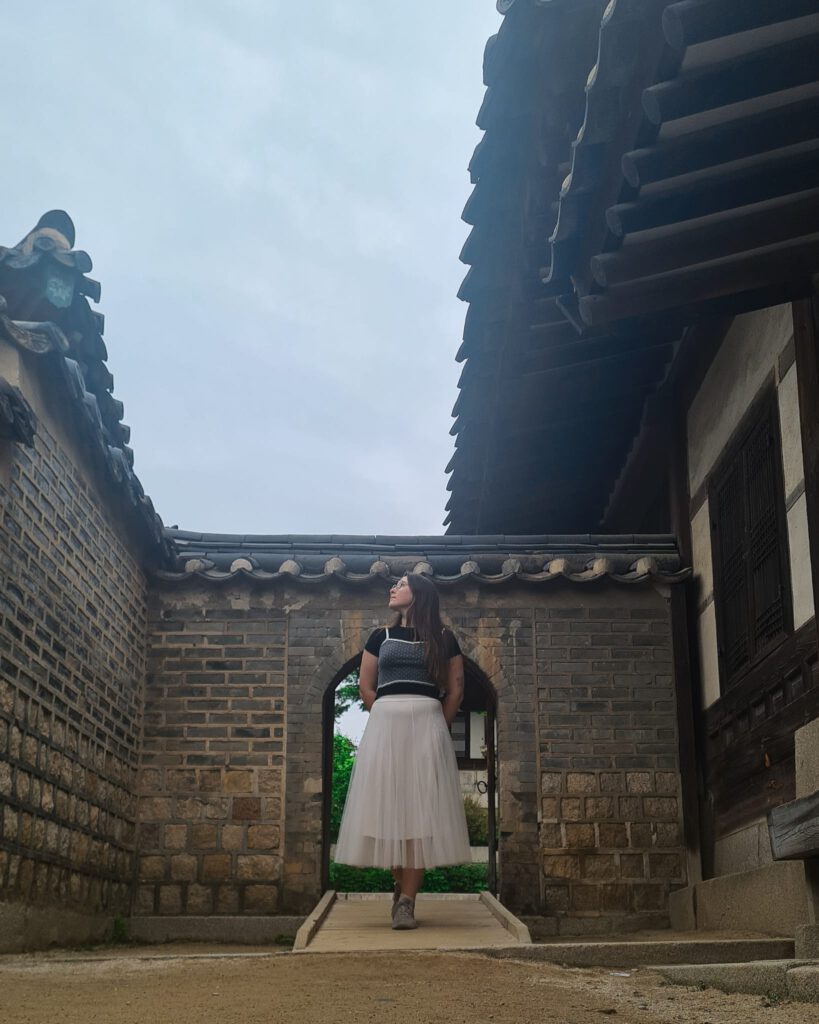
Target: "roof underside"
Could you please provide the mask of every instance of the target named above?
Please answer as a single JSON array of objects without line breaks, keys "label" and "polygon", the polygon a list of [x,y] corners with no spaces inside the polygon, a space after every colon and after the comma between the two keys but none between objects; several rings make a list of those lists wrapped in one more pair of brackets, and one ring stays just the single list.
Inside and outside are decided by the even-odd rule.
[{"label": "roof underside", "polygon": [[469,303],[459,361],[465,362],[453,415],[456,451],[450,464],[448,529],[460,533],[494,530],[520,531],[598,529],[609,494],[641,422],[646,401],[663,379],[685,328],[696,321],[775,304],[809,293],[811,275],[819,269],[819,15],[814,0],[685,0],[672,4],[649,0],[507,1],[501,30],[488,43],[483,67],[488,91],[477,122],[486,132],[469,165],[475,187],[463,215],[473,227],[461,256],[470,267],[459,295]]}]

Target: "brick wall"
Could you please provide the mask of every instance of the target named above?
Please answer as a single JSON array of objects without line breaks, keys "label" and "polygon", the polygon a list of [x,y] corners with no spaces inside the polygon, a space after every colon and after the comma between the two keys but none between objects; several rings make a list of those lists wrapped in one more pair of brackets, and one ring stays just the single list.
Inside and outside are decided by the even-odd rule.
[{"label": "brick wall", "polygon": [[[669,890],[685,883],[668,601],[651,587],[623,588],[614,584],[579,587],[568,584],[541,588],[464,586],[442,594],[443,607],[467,655],[488,677],[498,697],[501,898],[515,910],[544,917],[546,930],[568,934],[664,924]],[[322,700],[334,677],[359,650],[370,629],[384,620],[386,583],[361,587],[237,584],[213,586],[194,579],[181,585],[159,584],[155,589],[140,806],[140,877],[136,907],[139,913],[306,913],[321,893],[322,823]]]},{"label": "brick wall", "polygon": [[207,601],[192,602],[187,595],[177,602],[172,591],[153,601],[150,617],[150,654],[139,790],[138,870],[134,911],[137,915],[275,913],[281,905],[286,617],[279,608],[225,607],[220,590],[209,593]]},{"label": "brick wall", "polygon": [[[115,516],[91,478],[73,457],[69,427],[64,434],[40,402],[40,426],[33,451],[1,441],[0,504],[0,802],[0,920],[17,905],[43,908],[52,939],[87,938],[89,924],[59,928],[60,915],[100,916],[100,921],[128,912],[133,864],[136,809],[133,795],[138,761],[146,619],[146,583],[137,559],[124,540]],[[18,943],[41,941],[17,931]]]},{"label": "brick wall", "polygon": [[618,604],[607,607],[578,606],[537,611],[538,710],[541,781],[541,838],[544,855],[544,912],[573,919],[560,921],[560,932],[609,931],[619,916],[629,914],[633,927],[663,923],[670,889],[685,883],[685,862],[681,825],[675,700],[672,670],[670,624],[664,602],[655,599],[648,607]]}]

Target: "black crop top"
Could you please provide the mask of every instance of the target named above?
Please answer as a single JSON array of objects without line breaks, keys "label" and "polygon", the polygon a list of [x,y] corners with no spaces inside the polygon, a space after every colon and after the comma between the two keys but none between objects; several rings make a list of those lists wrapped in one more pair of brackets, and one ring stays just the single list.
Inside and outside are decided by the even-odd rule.
[{"label": "black crop top", "polygon": [[[367,640],[364,649],[378,658],[381,646],[386,636],[386,629],[382,627],[374,631]],[[462,653],[456,637],[449,628],[444,628],[444,636],[446,657],[450,659]],[[413,627],[394,626],[389,628],[390,636],[396,639],[408,641],[414,641],[418,638]]]}]

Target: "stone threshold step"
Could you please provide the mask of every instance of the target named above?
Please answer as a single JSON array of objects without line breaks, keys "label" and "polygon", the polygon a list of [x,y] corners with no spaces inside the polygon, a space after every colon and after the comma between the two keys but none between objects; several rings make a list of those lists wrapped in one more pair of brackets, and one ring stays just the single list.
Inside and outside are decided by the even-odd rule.
[{"label": "stone threshold step", "polygon": [[794,941],[786,938],[759,938],[761,939],[683,940],[564,942],[549,941],[522,947],[505,947],[486,950],[485,956],[507,957],[568,965],[574,967],[631,967],[698,963],[707,965],[765,960],[789,960],[794,955]]},{"label": "stone threshold step", "polygon": [[728,993],[739,993],[799,1001],[819,1003],[819,960],[772,959],[739,963],[705,964],[685,964],[655,968],[657,972],[668,981],[678,985],[712,988]]}]

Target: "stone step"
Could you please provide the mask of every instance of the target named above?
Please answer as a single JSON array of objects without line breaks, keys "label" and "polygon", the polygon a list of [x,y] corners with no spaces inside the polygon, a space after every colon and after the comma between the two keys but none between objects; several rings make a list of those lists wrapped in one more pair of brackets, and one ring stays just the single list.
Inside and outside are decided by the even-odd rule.
[{"label": "stone step", "polygon": [[776,959],[736,963],[726,963],[684,964],[657,968],[657,972],[674,984],[689,986],[714,988],[727,993],[740,993],[807,1002],[819,1002],[819,961],[813,960]]},{"label": "stone step", "polygon": [[542,942],[523,947],[493,949],[485,951],[488,956],[533,960],[562,964],[574,967],[597,967],[628,968],[647,966],[699,963],[705,965],[765,960],[790,961],[794,953],[794,941],[786,938],[722,939],[670,939],[665,940]]},{"label": "stone step", "polygon": [[436,949],[479,949],[495,946],[521,948],[532,941],[527,927],[488,892],[461,894],[420,893],[416,901],[415,914],[419,927],[409,931],[393,931],[390,926],[392,898],[390,894],[354,893],[338,893],[328,890],[306,920],[295,939],[294,952],[312,953]]}]

